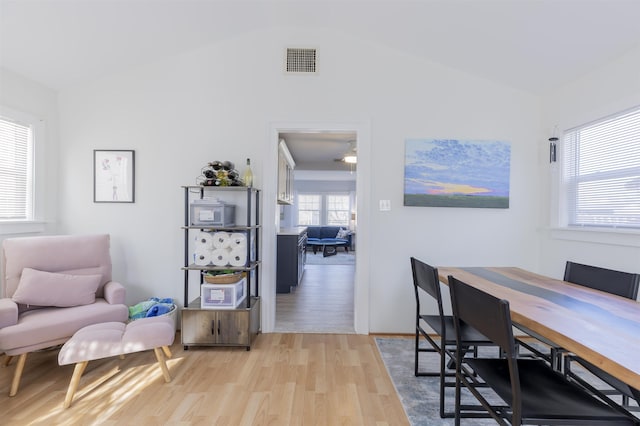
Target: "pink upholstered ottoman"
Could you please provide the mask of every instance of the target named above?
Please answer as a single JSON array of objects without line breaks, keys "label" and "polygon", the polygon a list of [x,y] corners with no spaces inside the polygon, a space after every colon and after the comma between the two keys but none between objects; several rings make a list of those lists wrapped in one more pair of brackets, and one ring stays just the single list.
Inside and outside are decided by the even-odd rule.
[{"label": "pink upholstered ottoman", "polygon": [[64,344],[59,353],[58,358],[59,365],[76,364],[64,403],[65,409],[70,406],[82,375],[89,361],[153,349],[164,376],[166,382],[170,382],[171,378],[166,364],[165,357],[171,357],[169,346],[173,343],[175,336],[175,324],[172,318],[160,316],[145,318],[128,323],[110,322],[92,325],[83,328],[78,331]]}]

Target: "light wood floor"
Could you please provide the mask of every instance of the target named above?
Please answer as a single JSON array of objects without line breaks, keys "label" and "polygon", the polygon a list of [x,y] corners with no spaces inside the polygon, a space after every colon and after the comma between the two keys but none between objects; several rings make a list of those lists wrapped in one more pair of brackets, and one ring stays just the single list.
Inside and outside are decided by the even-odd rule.
[{"label": "light wood floor", "polygon": [[172,348],[173,356],[168,362],[173,381],[165,383],[152,351],[129,355],[123,360],[115,358],[90,362],[84,374],[72,406],[66,410],[61,407],[74,366],[57,366],[57,350],[29,354],[18,395],[8,398],[9,386],[16,362],[7,367],[0,367],[0,425],[299,425],[408,425],[408,420],[378,352],[373,336],[328,334],[263,334],[258,336],[251,352],[241,348],[193,348],[183,351],[178,334]]},{"label": "light wood floor", "polygon": [[307,264],[300,284],[290,293],[276,294],[276,315],[275,332],[329,333],[354,333],[354,291],[355,265],[313,265]]}]

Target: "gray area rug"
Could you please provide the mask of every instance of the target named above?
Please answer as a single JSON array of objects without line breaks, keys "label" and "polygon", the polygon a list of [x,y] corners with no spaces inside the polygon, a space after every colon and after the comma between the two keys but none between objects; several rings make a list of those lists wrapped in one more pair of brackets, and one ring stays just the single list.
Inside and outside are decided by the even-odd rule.
[{"label": "gray area rug", "polygon": [[[415,426],[430,425],[454,425],[454,419],[440,419],[439,414],[439,377],[415,377],[414,372],[414,338],[383,338],[377,337],[375,340],[380,353],[402,403],[410,423]],[[420,353],[420,370],[439,371],[439,355],[431,353]],[[572,370],[580,374],[593,385],[600,389],[607,388],[604,384],[576,365]],[[496,425],[495,421],[491,419],[462,419],[462,425]],[[453,411],[455,389],[446,387],[446,411]],[[486,356],[497,356],[496,348],[481,348],[480,353]],[[477,401],[463,391],[463,403],[477,405]],[[423,341],[420,345],[429,345]],[[485,354],[484,351],[492,351]],[[633,413],[638,417],[639,413]]]},{"label": "gray area rug", "polygon": [[330,256],[324,257],[321,250],[314,254],[312,250],[309,250],[306,255],[306,263],[312,265],[346,265],[355,264],[355,253],[352,251],[348,252],[344,252],[344,248],[339,248],[337,254]]},{"label": "gray area rug", "polygon": [[[414,338],[376,338],[375,340],[380,353],[402,403],[410,423],[415,426],[423,426],[454,425],[454,419],[442,419],[439,415],[439,377],[415,377],[414,372]],[[420,370],[439,371],[439,358],[438,354],[420,353]],[[491,419],[463,419],[461,423],[469,425],[496,425],[495,421]],[[446,411],[453,411],[454,401],[454,388],[446,388]]]}]

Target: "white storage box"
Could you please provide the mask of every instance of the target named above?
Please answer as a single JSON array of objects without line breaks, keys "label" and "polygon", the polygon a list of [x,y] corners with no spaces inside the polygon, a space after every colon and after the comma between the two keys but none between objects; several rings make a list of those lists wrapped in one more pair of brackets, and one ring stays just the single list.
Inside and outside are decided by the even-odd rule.
[{"label": "white storage box", "polygon": [[193,200],[190,205],[190,217],[192,225],[203,225],[224,227],[235,225],[235,205],[227,204],[223,203],[218,200],[199,199],[197,200]]},{"label": "white storage box", "polygon": [[246,278],[244,278],[233,284],[209,284],[203,283],[201,286],[201,309],[235,309],[246,299],[247,291]]}]

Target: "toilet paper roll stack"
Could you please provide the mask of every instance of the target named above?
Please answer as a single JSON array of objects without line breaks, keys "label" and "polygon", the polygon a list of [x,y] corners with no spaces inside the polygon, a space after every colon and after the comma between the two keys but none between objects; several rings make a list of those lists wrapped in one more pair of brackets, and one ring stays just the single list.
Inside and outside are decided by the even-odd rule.
[{"label": "toilet paper roll stack", "polygon": [[211,264],[213,259],[212,252],[211,250],[202,249],[200,248],[196,248],[194,254],[194,263],[197,265],[201,266],[205,266]]},{"label": "toilet paper roll stack", "polygon": [[229,247],[231,243],[231,238],[229,233],[227,232],[215,232],[212,236],[213,242],[213,246],[217,249],[224,249]]},{"label": "toilet paper roll stack", "polygon": [[247,255],[246,248],[238,248],[230,251],[228,261],[231,266],[235,266],[239,267],[241,266],[245,266],[247,262]]},{"label": "toilet paper roll stack", "polygon": [[212,250],[214,247],[213,242],[213,238],[212,234],[205,232],[200,232],[196,233],[195,238],[195,247],[197,251],[197,249]]},{"label": "toilet paper roll stack", "polygon": [[246,266],[247,262],[247,238],[245,233],[214,232],[213,234],[202,231],[195,235],[194,254],[194,264],[201,266],[211,265],[218,266],[232,266],[239,267]]},{"label": "toilet paper roll stack", "polygon": [[241,249],[245,249],[246,251],[247,242],[247,238],[245,234],[243,233],[233,233],[231,234],[230,235],[230,246],[232,250]]}]

